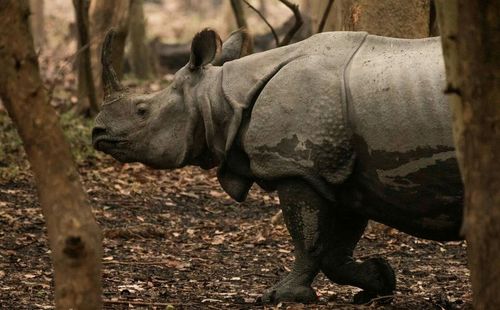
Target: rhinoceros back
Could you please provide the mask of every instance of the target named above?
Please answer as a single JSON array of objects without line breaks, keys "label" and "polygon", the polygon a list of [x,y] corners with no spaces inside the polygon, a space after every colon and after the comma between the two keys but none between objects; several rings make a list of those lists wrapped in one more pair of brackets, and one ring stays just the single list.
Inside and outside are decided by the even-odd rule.
[{"label": "rhinoceros back", "polygon": [[[353,132],[353,138],[357,159],[356,178],[367,191],[371,202],[370,210],[372,217],[384,219],[394,219],[392,225],[400,224],[410,226],[410,232],[416,234],[411,227],[427,226],[437,230],[449,227],[458,232],[461,216],[460,212],[463,192],[453,144],[451,109],[443,93],[445,86],[445,73],[440,38],[431,38],[415,40],[387,38],[369,35],[352,60],[346,71],[347,108],[349,125]],[[415,220],[411,224],[403,218]]]},{"label": "rhinoceros back", "polygon": [[451,125],[451,111],[443,93],[445,86],[445,75],[441,45],[439,38],[432,38],[416,40],[387,38],[369,35],[352,60],[346,74],[346,85],[349,94],[348,107],[350,123],[356,133],[364,137],[370,149],[388,152],[408,152],[420,147],[440,147],[453,148]]}]

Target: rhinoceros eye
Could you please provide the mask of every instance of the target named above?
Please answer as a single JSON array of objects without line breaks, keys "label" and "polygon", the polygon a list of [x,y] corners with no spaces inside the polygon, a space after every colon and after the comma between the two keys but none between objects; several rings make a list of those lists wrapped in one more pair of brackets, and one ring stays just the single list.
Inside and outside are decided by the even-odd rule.
[{"label": "rhinoceros eye", "polygon": [[148,111],[148,109],[146,105],[142,103],[136,106],[136,112],[138,116],[143,117],[147,115]]}]

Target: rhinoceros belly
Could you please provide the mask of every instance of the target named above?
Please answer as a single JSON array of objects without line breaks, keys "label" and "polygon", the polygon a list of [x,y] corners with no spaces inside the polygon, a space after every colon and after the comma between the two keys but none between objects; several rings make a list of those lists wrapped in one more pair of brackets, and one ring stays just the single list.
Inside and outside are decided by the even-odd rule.
[{"label": "rhinoceros belly", "polygon": [[353,138],[357,159],[354,177],[364,196],[364,210],[370,217],[415,235],[432,239],[454,239],[460,229],[463,191],[453,145],[450,108],[444,96],[445,78],[440,42],[438,38],[407,40],[368,36],[348,67],[345,77],[348,117],[353,133]]}]

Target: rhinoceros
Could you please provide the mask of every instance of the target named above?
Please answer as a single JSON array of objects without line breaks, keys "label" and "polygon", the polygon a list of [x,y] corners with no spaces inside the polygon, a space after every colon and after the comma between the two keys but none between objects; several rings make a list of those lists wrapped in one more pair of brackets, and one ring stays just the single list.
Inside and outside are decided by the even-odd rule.
[{"label": "rhinoceros", "polygon": [[123,87],[116,76],[108,56],[112,34],[106,36],[102,56],[105,99],[92,132],[93,146],[122,162],[140,162],[158,169],[173,169],[192,164],[207,169],[218,166],[217,176],[221,186],[234,200],[243,201],[254,182],[269,191],[277,191],[286,226],[293,240],[295,260],[291,273],[263,294],[263,302],[293,301],[298,302],[313,302],[318,298],[310,284],[321,270],[334,283],[362,288],[353,301],[364,302],[376,296],[391,295],[395,289],[395,273],[385,259],[376,257],[361,262],[353,259],[353,251],[370,219],[418,237],[434,240],[460,240],[463,188],[453,146],[450,108],[444,96],[445,77],[440,38],[399,39],[370,35],[364,32],[330,32],[317,34],[301,42],[260,53],[244,56],[248,46],[248,35],[243,31],[235,32],[223,43],[215,30],[205,29],[193,37],[189,62],[175,74],[172,82],[166,89],[150,94],[137,94]]}]

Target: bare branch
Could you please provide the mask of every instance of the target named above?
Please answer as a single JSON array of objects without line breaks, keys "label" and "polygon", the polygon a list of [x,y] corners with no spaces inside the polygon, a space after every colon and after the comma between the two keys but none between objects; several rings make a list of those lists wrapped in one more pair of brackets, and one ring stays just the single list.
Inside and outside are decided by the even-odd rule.
[{"label": "bare branch", "polygon": [[74,63],[78,56],[85,50],[89,48],[90,43],[87,43],[87,44],[81,47],[74,53],[73,54],[66,57],[62,60],[62,65],[59,66],[59,68],[54,75],[54,79],[51,81],[47,81],[48,86],[45,85],[44,88],[46,89],[48,98],[48,102],[51,103],[53,100],[53,93],[55,88],[57,84],[57,79],[59,76],[63,76],[63,73],[67,68],[70,64]]},{"label": "bare branch", "polygon": [[256,8],[252,5],[246,0],[242,0],[246,5],[259,15],[260,18],[264,21],[271,31],[276,43],[276,46],[279,46],[280,44],[278,36],[271,24],[270,24],[262,13]]},{"label": "bare branch", "polygon": [[103,302],[105,304],[129,305],[140,306],[156,307],[160,307],[168,309],[169,306],[174,307],[172,306],[177,306],[181,307],[194,305],[196,304],[190,303],[171,303],[153,302],[143,301],[121,300],[114,300],[104,299]]},{"label": "bare branch", "polygon": [[334,0],[329,0],[329,1],[325,10],[323,14],[322,18],[318,27],[317,33],[318,33],[322,32],[326,23],[326,21],[330,12],[332,6],[334,2]]},{"label": "bare branch", "polygon": [[248,28],[245,16],[240,0],[231,0],[230,2],[237,24],[238,28],[242,28],[243,27]]},{"label": "bare branch", "polygon": [[278,0],[282,3],[288,7],[293,12],[295,19],[295,23],[293,27],[292,27],[278,46],[283,46],[288,45],[295,34],[300,28],[302,26],[303,22],[301,14],[298,5],[290,2],[291,1],[285,0]]}]

